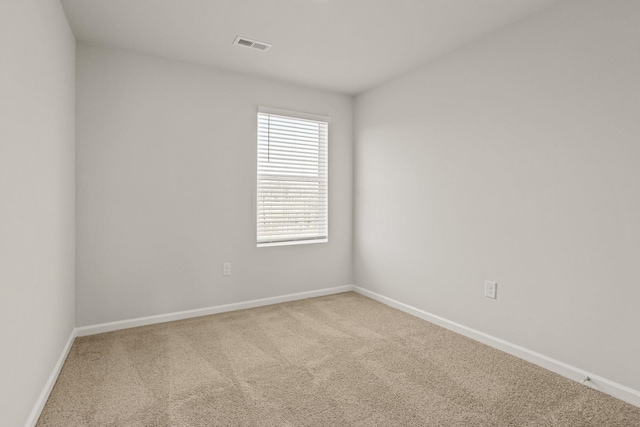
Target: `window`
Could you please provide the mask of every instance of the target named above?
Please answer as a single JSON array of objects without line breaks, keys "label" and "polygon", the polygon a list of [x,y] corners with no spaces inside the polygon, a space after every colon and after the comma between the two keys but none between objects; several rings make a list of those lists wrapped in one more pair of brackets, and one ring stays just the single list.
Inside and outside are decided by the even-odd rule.
[{"label": "window", "polygon": [[257,246],[285,244],[326,242],[328,238],[328,128],[329,118],[260,107],[258,111],[257,214]]}]

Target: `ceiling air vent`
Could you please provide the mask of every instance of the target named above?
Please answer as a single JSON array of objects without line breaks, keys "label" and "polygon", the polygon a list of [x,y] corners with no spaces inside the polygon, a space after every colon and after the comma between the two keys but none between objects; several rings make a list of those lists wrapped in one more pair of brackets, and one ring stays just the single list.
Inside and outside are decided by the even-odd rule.
[{"label": "ceiling air vent", "polygon": [[266,51],[270,49],[272,45],[268,43],[258,41],[249,39],[244,37],[237,36],[233,43],[237,45],[243,46],[256,49],[263,51]]}]

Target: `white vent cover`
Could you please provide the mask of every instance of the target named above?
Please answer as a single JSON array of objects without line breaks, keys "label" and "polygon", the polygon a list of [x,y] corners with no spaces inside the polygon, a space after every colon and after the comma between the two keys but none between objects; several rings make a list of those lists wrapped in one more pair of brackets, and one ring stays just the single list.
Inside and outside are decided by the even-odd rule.
[{"label": "white vent cover", "polygon": [[270,49],[272,45],[271,44],[246,38],[245,37],[237,36],[234,41],[233,44],[256,49],[263,51],[266,51]]}]

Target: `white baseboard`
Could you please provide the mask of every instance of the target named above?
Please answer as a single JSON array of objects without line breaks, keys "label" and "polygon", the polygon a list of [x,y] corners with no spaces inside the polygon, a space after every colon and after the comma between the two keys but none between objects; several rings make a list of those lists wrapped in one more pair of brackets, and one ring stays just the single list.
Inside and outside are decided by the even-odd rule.
[{"label": "white baseboard", "polygon": [[570,379],[580,382],[587,376],[591,379],[584,384],[640,408],[640,391],[631,388],[594,374],[509,342],[430,313],[357,286],[353,286],[353,291],[382,303],[455,332],[532,363]]},{"label": "white baseboard", "polygon": [[76,329],[72,330],[68,339],[42,391],[39,396],[31,413],[25,424],[25,427],[34,427],[38,420],[51,392],[55,384],[76,336]]},{"label": "white baseboard", "polygon": [[114,331],[118,330],[191,318],[208,315],[252,308],[292,301],[354,291],[353,285],[345,285],[336,287],[284,295],[216,306],[144,317],[100,324],[75,328],[78,337],[85,336]]}]

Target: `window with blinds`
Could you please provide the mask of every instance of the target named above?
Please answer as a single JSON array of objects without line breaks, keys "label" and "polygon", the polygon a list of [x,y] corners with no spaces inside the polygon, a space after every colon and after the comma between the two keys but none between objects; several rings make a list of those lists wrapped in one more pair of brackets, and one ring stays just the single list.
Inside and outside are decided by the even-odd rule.
[{"label": "window with blinds", "polygon": [[328,238],[328,124],[329,118],[265,108],[261,107],[258,112],[257,221],[257,245],[262,246],[281,244],[325,242]]}]

